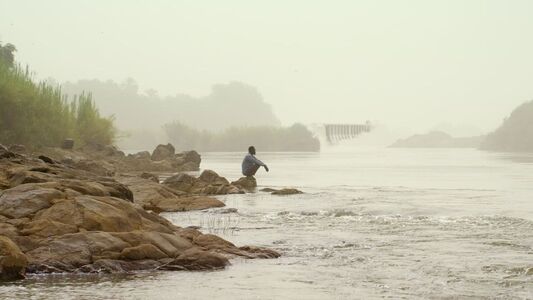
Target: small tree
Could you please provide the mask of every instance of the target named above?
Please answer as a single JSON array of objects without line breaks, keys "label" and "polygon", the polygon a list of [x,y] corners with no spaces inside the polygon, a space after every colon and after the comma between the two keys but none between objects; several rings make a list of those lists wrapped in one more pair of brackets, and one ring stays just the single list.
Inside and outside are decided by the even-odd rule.
[{"label": "small tree", "polygon": [[3,46],[0,43],[0,59],[10,68],[14,66],[14,52],[16,51],[16,47],[12,44],[8,43]]}]

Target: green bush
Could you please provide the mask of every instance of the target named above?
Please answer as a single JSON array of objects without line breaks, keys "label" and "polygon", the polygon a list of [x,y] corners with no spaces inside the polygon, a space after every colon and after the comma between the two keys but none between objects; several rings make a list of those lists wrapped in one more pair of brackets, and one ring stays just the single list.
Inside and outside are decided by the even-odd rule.
[{"label": "green bush", "polygon": [[65,138],[73,138],[78,146],[82,146],[88,143],[110,144],[114,141],[115,131],[112,118],[105,118],[101,117],[98,110],[95,106],[90,94],[82,94],[71,101],[57,88],[43,82],[35,83],[28,68],[24,69],[1,57],[0,61],[0,143],[7,144],[23,144],[30,147],[51,146],[58,146]]}]

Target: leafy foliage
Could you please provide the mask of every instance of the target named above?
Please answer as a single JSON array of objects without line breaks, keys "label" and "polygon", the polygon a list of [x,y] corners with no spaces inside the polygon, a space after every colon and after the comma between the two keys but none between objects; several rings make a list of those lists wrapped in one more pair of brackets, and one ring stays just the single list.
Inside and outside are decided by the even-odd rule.
[{"label": "leafy foliage", "polygon": [[[89,143],[109,144],[113,142],[115,131],[112,118],[105,118],[101,117],[98,110],[95,106],[90,94],[83,93],[70,102],[62,93],[60,88],[52,86],[43,82],[35,83],[32,79],[30,71],[12,63],[10,59],[0,59],[0,143],[11,144],[24,144],[28,146],[57,146],[66,138],[72,138],[76,140],[76,144],[80,146]],[[2,50],[10,44],[2,47]]]},{"label": "leafy foliage", "polygon": [[16,51],[16,47],[12,44],[8,43],[3,46],[0,43],[0,59],[3,63],[9,67],[13,67],[14,65],[14,52]]}]

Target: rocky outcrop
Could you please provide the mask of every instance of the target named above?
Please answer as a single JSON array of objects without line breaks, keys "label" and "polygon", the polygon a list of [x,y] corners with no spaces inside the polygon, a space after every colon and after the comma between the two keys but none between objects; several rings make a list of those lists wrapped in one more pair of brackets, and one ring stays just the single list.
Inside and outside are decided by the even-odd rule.
[{"label": "rocky outcrop", "polygon": [[[0,179],[2,190],[0,194],[0,261],[1,273],[4,278],[20,278],[25,272],[32,273],[75,272],[122,272],[159,269],[168,270],[211,270],[225,267],[231,257],[260,258],[279,257],[278,253],[268,249],[249,247],[239,247],[218,237],[202,234],[199,230],[178,227],[156,214],[147,211],[133,200],[138,191],[133,192],[123,183],[83,170],[79,170],[60,163],[47,163],[40,159],[23,157],[0,158]],[[136,180],[152,184],[153,188],[181,199],[182,193],[169,189],[149,179],[131,176]],[[220,179],[207,174],[210,181],[220,184]]]},{"label": "rocky outcrop", "polygon": [[171,188],[167,185],[161,184],[149,179],[142,178],[132,175],[124,175],[117,178],[117,180],[129,187],[132,191],[134,196],[134,202],[138,204],[147,210],[151,210],[155,212],[173,212],[182,211],[199,210],[217,207],[222,207],[226,204],[217,199],[205,196],[192,196],[182,191]]},{"label": "rocky outcrop", "polygon": [[34,154],[37,156],[41,155],[70,166],[76,169],[81,169],[104,176],[112,176],[115,174],[125,172],[170,172],[195,171],[199,170],[201,159],[200,155],[195,151],[187,151],[176,154],[174,148],[171,144],[157,146],[151,155],[147,150],[127,155],[113,146],[106,146],[95,144],[90,144],[78,150],[72,150],[57,148],[45,148]]},{"label": "rocky outcrop", "polygon": [[166,179],[163,184],[171,188],[190,195],[212,195],[235,194],[245,193],[243,189],[235,185],[230,184],[226,178],[220,176],[215,172],[211,170],[204,170],[201,175],[197,178],[191,175],[184,173],[177,174]]}]

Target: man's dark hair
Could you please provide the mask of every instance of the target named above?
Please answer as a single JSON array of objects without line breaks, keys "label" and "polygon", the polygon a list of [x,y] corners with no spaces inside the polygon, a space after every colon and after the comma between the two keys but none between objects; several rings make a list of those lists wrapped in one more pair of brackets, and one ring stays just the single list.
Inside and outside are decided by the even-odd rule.
[{"label": "man's dark hair", "polygon": [[256,153],[255,148],[254,146],[250,146],[248,149],[248,152],[251,154],[255,154]]}]

